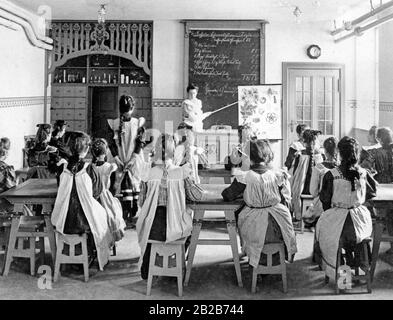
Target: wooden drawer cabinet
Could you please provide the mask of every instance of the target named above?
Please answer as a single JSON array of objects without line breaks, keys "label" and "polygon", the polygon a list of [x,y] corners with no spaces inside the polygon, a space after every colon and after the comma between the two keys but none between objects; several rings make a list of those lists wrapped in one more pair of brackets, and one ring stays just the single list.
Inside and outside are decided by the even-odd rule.
[{"label": "wooden drawer cabinet", "polygon": [[86,107],[86,99],[84,98],[75,98],[75,102],[74,107],[77,109],[85,109]]},{"label": "wooden drawer cabinet", "polygon": [[55,97],[59,97],[63,96],[63,89],[64,87],[59,86],[55,86],[53,87],[52,88],[52,96]]},{"label": "wooden drawer cabinet", "polygon": [[74,96],[77,97],[86,97],[87,88],[83,86],[79,86],[74,88]]},{"label": "wooden drawer cabinet", "polygon": [[52,97],[51,104],[51,109],[58,109],[63,107],[63,99],[58,97]]},{"label": "wooden drawer cabinet", "polygon": [[63,118],[63,109],[51,109],[51,120],[52,122],[56,120],[59,120]]},{"label": "wooden drawer cabinet", "polygon": [[75,113],[74,109],[63,109],[63,119],[66,120],[73,120],[75,117]]},{"label": "wooden drawer cabinet", "polygon": [[74,121],[74,130],[77,131],[82,131],[86,132],[86,122],[84,121]]},{"label": "wooden drawer cabinet", "polygon": [[73,97],[75,92],[74,87],[64,86],[63,89],[63,96],[66,97]]},{"label": "wooden drawer cabinet", "polygon": [[75,118],[73,119],[78,120],[85,120],[86,118],[86,111],[84,109],[78,110],[76,108],[75,113]]},{"label": "wooden drawer cabinet", "polygon": [[74,98],[63,98],[64,103],[63,106],[65,108],[73,109],[75,106],[75,102]]}]

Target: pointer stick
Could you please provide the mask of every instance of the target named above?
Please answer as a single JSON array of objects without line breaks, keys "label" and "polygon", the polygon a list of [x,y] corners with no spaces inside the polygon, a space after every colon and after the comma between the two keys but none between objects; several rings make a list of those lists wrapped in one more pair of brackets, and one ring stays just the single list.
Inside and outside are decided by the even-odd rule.
[{"label": "pointer stick", "polygon": [[220,111],[232,106],[238,103],[238,101],[237,101],[233,103],[225,106],[216,110],[212,111],[211,114],[213,114]]}]

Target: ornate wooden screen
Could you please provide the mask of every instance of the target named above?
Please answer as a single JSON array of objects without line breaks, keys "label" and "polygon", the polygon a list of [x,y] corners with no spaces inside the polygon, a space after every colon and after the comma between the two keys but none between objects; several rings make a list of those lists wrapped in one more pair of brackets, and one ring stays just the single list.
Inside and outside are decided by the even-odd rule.
[{"label": "ornate wooden screen", "polygon": [[94,54],[110,54],[119,56],[130,60],[137,66],[141,67],[149,75],[151,75],[151,61],[152,23],[142,23],[110,22],[104,24],[100,24],[95,22],[54,22],[51,26],[51,36],[54,41],[54,47],[49,67],[49,72],[51,72],[57,67],[62,65],[69,59],[83,55]]}]

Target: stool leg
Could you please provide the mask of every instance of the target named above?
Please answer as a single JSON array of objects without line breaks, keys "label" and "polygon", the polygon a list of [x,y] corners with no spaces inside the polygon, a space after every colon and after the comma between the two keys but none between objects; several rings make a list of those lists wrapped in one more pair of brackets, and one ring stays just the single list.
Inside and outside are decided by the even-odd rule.
[{"label": "stool leg", "polygon": [[40,264],[43,265],[45,264],[45,239],[44,237],[40,237],[38,243],[39,243],[40,253]]},{"label": "stool leg", "polygon": [[339,267],[341,264],[341,251],[342,249],[340,244],[338,249],[337,256],[336,266],[335,275],[335,294],[339,294],[340,292],[338,285]]},{"label": "stool leg", "polygon": [[[151,291],[153,275],[153,270],[155,262],[156,251],[156,247],[153,243],[151,246],[151,248],[149,264],[148,278],[147,285],[147,290],[146,295],[150,296],[151,295]],[[164,268],[164,265],[163,266]]]},{"label": "stool leg", "polygon": [[285,293],[287,293],[287,275],[286,270],[285,255],[285,251],[283,247],[281,247],[280,250],[279,255],[280,253],[280,261],[282,272],[283,291]]},{"label": "stool leg", "polygon": [[237,240],[235,221],[228,221],[227,224],[227,228],[230,240],[232,252],[235,268],[238,284],[239,287],[243,287],[241,272],[239,254]]},{"label": "stool leg", "polygon": [[17,239],[16,235],[19,228],[20,221],[20,217],[16,217],[12,219],[10,232],[8,244],[6,250],[5,261],[3,273],[3,276],[7,276],[9,272],[12,259],[14,252]]},{"label": "stool leg", "polygon": [[33,277],[35,274],[35,258],[36,240],[34,237],[30,237],[29,240],[30,244],[29,252],[30,250],[30,272]]},{"label": "stool leg", "polygon": [[177,278],[178,290],[178,294],[180,298],[183,294],[183,271],[182,273],[183,267],[183,255],[184,251],[183,249],[184,245],[177,245],[176,252],[176,266],[178,274]]},{"label": "stool leg", "polygon": [[82,254],[84,258],[83,259],[84,278],[85,282],[88,282],[89,278],[89,270],[88,259],[87,240],[86,234],[84,234],[83,237],[81,245],[82,245]]},{"label": "stool leg", "polygon": [[369,261],[368,248],[368,244],[366,243],[364,243],[363,247],[365,260],[367,263],[367,268],[365,273],[367,284],[367,292],[370,293],[372,292],[371,287],[371,279],[370,268]]},{"label": "stool leg", "polygon": [[47,215],[46,214],[44,218],[46,226],[46,230],[48,234],[48,237],[50,246],[52,261],[52,266],[54,266],[55,265],[56,253],[57,252],[56,247],[56,243],[55,234],[52,223],[51,224],[50,217]]},{"label": "stool leg", "polygon": [[[186,273],[185,277],[184,286],[187,286],[189,282],[192,266],[195,255],[197,245],[201,228],[203,222],[199,221],[193,221],[193,228],[191,236],[191,241],[188,251],[189,249],[186,268]],[[194,215],[195,213],[194,219],[196,215],[197,216],[201,214],[199,210],[195,210]],[[201,219],[203,216],[203,211],[202,213]]]},{"label": "stool leg", "polygon": [[56,255],[54,266],[54,274],[53,281],[56,282],[58,281],[58,278],[60,274],[60,257],[61,257],[64,246],[64,243],[56,233],[57,246]]},{"label": "stool leg", "polygon": [[251,291],[252,293],[256,293],[257,277],[258,273],[257,275],[257,268],[252,267],[252,280]]}]

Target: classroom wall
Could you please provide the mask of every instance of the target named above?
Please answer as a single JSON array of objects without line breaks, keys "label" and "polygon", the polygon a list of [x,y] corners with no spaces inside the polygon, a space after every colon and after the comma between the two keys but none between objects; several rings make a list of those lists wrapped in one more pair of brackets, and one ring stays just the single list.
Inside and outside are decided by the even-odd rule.
[{"label": "classroom wall", "polygon": [[393,128],[393,40],[393,22],[389,22],[381,26],[379,32],[379,37],[380,49],[379,56],[380,60],[379,67],[379,87],[380,101],[379,124],[381,126],[388,126]]},{"label": "classroom wall", "polygon": [[24,136],[35,134],[36,130],[36,124],[44,122],[44,76],[45,54],[44,50],[36,48],[29,43],[23,30],[15,31],[6,28],[0,25],[0,38],[2,42],[0,53],[1,72],[0,73],[0,137],[6,136],[11,139],[11,149],[6,163],[12,164],[16,169],[22,167],[22,149],[24,146]]},{"label": "classroom wall", "polygon": [[[349,39],[339,43],[335,43],[329,33],[331,29],[331,22],[319,22],[311,23],[305,22],[298,24],[285,22],[272,22],[266,25],[266,83],[282,83],[282,62],[303,62],[314,63],[306,54],[306,48],[311,44],[318,44],[322,49],[322,55],[316,62],[323,62],[340,63],[345,65],[345,108],[344,131],[341,135],[350,134],[356,136],[362,143],[366,143],[366,130],[377,121],[379,105],[378,100],[379,93],[377,85],[378,75],[378,52],[376,47],[378,43],[378,33],[371,30],[361,37]],[[174,121],[176,126],[177,121],[181,121],[180,104],[184,93],[184,87],[188,84],[183,80],[184,62],[184,25],[178,20],[155,20],[154,25],[153,62],[153,126],[163,131],[165,121]],[[273,147],[276,153],[275,165],[282,166],[281,143],[276,143]]]}]

